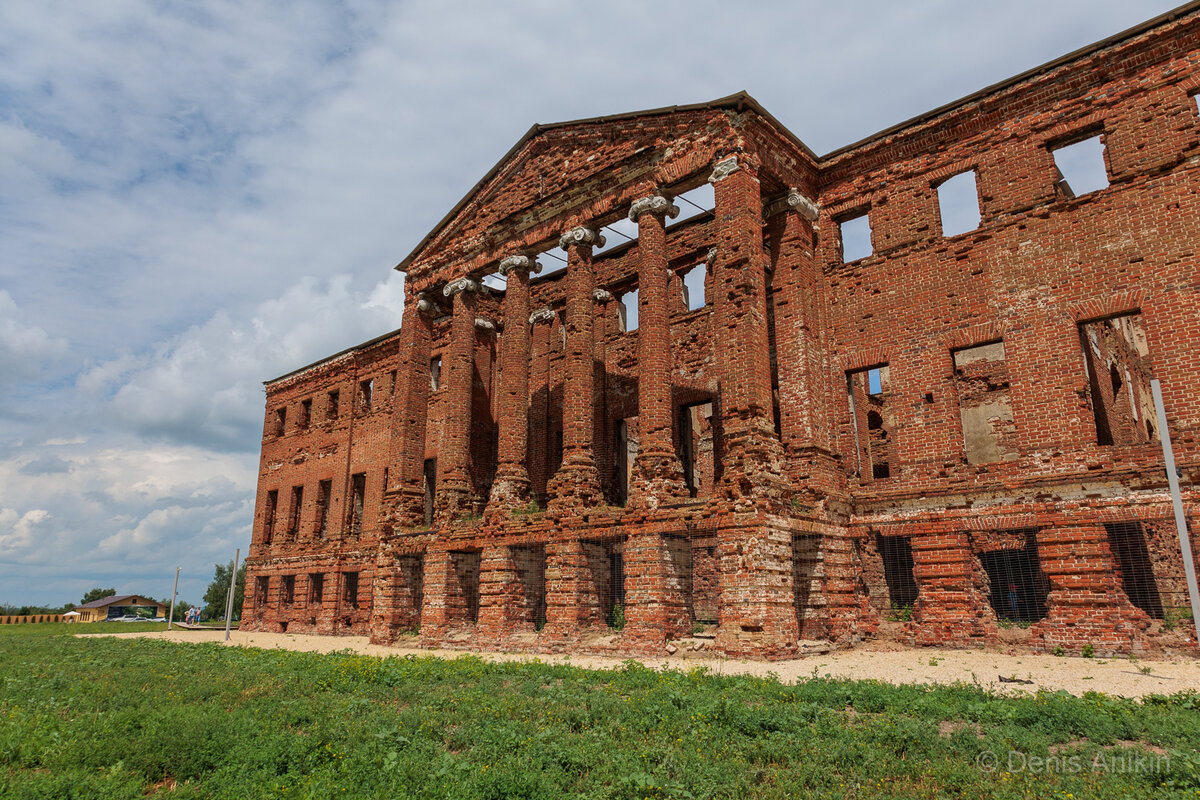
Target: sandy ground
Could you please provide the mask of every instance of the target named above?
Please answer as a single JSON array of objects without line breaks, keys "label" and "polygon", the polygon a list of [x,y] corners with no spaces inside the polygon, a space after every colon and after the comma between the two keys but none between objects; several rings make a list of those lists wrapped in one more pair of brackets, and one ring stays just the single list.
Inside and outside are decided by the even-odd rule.
[{"label": "sandy ground", "polygon": [[[720,674],[774,675],[784,682],[813,677],[880,680],[895,684],[927,683],[950,684],[958,682],[973,683],[997,693],[1031,693],[1040,689],[1055,691],[1062,689],[1077,695],[1090,691],[1130,697],[1200,690],[1200,660],[1185,658],[1172,660],[1094,659],[924,648],[890,650],[852,649],[784,661],[760,662],[696,655],[638,659],[650,667],[683,669],[703,667]],[[233,631],[228,645],[316,652],[351,651],[375,656],[420,655],[453,658],[465,655],[463,651],[438,650],[371,645],[366,637],[245,632]],[[596,669],[618,668],[626,659],[583,655],[562,656],[487,652],[473,654],[492,661],[537,661]],[[151,638],[182,642],[223,642],[223,630],[176,630],[155,632],[103,634],[120,638]],[[1000,676],[1031,680],[1031,684],[1003,683]]]}]

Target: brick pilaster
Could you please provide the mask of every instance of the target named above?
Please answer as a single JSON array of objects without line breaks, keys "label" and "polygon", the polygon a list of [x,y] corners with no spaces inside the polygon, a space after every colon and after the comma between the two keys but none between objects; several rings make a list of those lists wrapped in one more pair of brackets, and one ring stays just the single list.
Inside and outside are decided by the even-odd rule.
[{"label": "brick pilaster", "polygon": [[464,278],[449,283],[444,290],[445,295],[453,298],[451,333],[448,358],[444,359],[442,373],[445,386],[447,412],[438,453],[438,469],[435,507],[438,518],[447,521],[470,512],[471,486],[469,461],[474,358],[476,308],[475,295],[479,287],[472,279]]},{"label": "brick pilaster", "polygon": [[683,537],[667,537],[653,532],[641,532],[629,535],[624,547],[626,639],[638,646],[652,649],[662,646],[668,640],[689,635],[692,621],[690,608],[692,564],[690,539]]},{"label": "brick pilaster", "polygon": [[798,627],[793,594],[791,532],[748,523],[744,525],[722,529],[718,533],[717,553],[720,563],[720,617],[715,647],[730,655],[777,657],[796,653]]},{"label": "brick pilaster", "polygon": [[530,482],[527,464],[530,356],[530,273],[540,271],[536,261],[529,256],[518,255],[503,259],[498,270],[507,279],[502,311],[505,323],[500,345],[500,362],[499,435],[496,473],[488,503],[488,514],[499,514],[525,503],[529,498]]},{"label": "brick pilaster", "polygon": [[398,368],[389,444],[389,481],[381,505],[381,529],[386,533],[398,526],[420,525],[424,518],[424,464],[428,402],[430,390],[430,367],[432,332],[432,317],[437,307],[425,297],[411,298],[407,295],[399,345],[400,364]]},{"label": "brick pilaster", "polygon": [[995,615],[982,588],[968,534],[964,532],[942,533],[938,532],[912,536],[911,543],[914,564],[913,573],[919,590],[908,631],[914,642],[921,645],[958,646],[981,645],[994,640],[998,634]]}]

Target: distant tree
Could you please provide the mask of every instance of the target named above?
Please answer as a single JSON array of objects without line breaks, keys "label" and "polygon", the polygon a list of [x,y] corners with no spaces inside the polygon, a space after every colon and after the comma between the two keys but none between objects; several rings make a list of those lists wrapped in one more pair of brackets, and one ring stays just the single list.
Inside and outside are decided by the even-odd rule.
[{"label": "distant tree", "polygon": [[115,588],[103,588],[97,587],[86,592],[79,605],[84,605],[90,602],[117,594]]},{"label": "distant tree", "polygon": [[[231,574],[233,570],[233,561],[226,564],[215,564],[214,577],[203,598],[205,604],[202,613],[202,617],[212,620],[224,618]],[[245,570],[244,565],[237,570],[236,585],[234,594],[233,613],[234,618],[240,618],[244,594]]]}]

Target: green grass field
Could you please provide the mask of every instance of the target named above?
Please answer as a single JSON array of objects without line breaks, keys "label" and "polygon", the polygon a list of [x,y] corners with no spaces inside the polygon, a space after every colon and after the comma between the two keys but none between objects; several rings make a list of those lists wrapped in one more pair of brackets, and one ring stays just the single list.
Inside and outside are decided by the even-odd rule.
[{"label": "green grass field", "polygon": [[633,663],[615,673],[541,664],[489,664],[480,660],[311,654],[141,640],[79,639],[67,635],[80,627],[47,625],[0,632],[0,798],[272,797],[353,798],[625,798],[1200,797],[1200,694],[1152,697],[1140,702],[1095,695],[1078,698],[1058,693],[1003,699],[969,686],[935,688],[815,679],[792,685],[744,676],[652,671]]}]

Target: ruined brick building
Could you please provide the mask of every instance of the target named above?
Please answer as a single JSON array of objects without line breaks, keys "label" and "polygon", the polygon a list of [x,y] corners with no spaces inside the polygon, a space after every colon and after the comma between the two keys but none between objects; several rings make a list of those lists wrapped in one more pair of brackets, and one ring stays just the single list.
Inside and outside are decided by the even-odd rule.
[{"label": "ruined brick building", "polygon": [[[908,641],[962,645],[991,642],[1014,620],[1030,624],[1030,642],[1049,648],[1137,651],[1153,643],[1159,620],[1188,603],[1148,380],[1161,380],[1190,520],[1200,504],[1200,4],[1194,4],[821,157],[743,93],[711,102],[533,127],[397,267],[407,275],[401,328],[270,382],[243,626],[263,630],[369,633],[379,643],[417,629],[423,645],[649,653],[703,628],[729,654],[782,657],[814,639],[853,644],[893,617]],[[678,205],[710,185],[713,209],[677,216]],[[1088,154],[1098,161],[1091,186],[1068,174]],[[634,223],[629,241],[604,241],[603,228]],[[945,202],[951,187],[967,188],[965,209]]]}]

